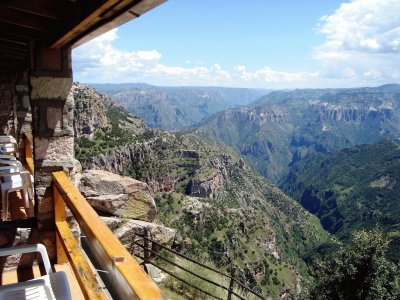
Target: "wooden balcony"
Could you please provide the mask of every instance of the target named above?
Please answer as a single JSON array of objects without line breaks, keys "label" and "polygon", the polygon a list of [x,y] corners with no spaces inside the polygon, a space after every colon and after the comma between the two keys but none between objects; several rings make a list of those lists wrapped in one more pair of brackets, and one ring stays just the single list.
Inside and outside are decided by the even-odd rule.
[{"label": "wooden balcony", "polygon": [[[135,259],[125,248],[101,219],[64,172],[53,172],[54,212],[55,212],[56,244],[57,259],[53,266],[54,270],[63,270],[67,275],[73,299],[144,299],[148,300],[155,299],[165,299],[158,287],[142,269]],[[22,269],[18,271],[2,273],[1,283],[3,284],[21,281],[41,276],[38,266],[28,269]],[[86,253],[80,246],[79,240],[74,236],[67,221],[66,207],[72,213],[87,241]],[[10,210],[12,218],[28,218],[32,216],[33,211],[24,209],[19,196],[16,192]],[[31,142],[28,135],[25,139],[25,146],[26,166],[33,172],[33,166]],[[107,274],[104,284],[100,278],[96,268]],[[94,259],[89,261],[88,257]]]}]

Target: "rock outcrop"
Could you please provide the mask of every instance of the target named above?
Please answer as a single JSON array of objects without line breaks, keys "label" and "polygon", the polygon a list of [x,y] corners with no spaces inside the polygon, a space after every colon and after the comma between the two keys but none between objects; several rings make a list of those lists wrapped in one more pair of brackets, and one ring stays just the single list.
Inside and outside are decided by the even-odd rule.
[{"label": "rock outcrop", "polygon": [[158,224],[137,220],[126,220],[121,218],[115,217],[102,217],[102,219],[108,226],[122,243],[128,246],[132,243],[136,234],[143,235],[145,229],[147,229],[150,235],[151,239],[163,245],[170,247],[172,246],[176,238],[177,233],[176,229],[169,228]]},{"label": "rock outcrop", "polygon": [[73,97],[75,102],[74,117],[74,130],[76,139],[82,136],[89,138],[92,138],[96,130],[108,126],[108,120],[105,113],[112,104],[111,101],[104,96],[98,93],[90,86],[82,86],[78,84],[74,84],[70,92]]},{"label": "rock outcrop", "polygon": [[[188,187],[188,191],[191,196],[205,198],[215,198],[217,191],[223,187],[224,180],[221,172],[217,169],[210,168],[206,167],[199,170],[198,174],[191,180]],[[204,170],[206,172],[204,175]]]},{"label": "rock outcrop", "polygon": [[[169,192],[173,190],[177,179],[166,174],[161,174],[159,177],[157,170],[161,167],[162,163],[154,151],[154,141],[144,143],[130,144],[97,156],[92,158],[91,161],[84,164],[84,168],[89,169],[100,169],[119,174],[131,174],[140,171],[141,175],[141,180],[146,181],[150,190],[152,193],[161,192]],[[143,165],[146,165],[147,169],[146,175],[142,171]]]},{"label": "rock outcrop", "polygon": [[156,206],[153,198],[146,183],[127,177],[120,176],[103,170],[88,170],[83,173],[81,178],[79,187],[81,192],[92,206],[98,211],[104,214],[132,219],[136,219],[153,222],[156,214]]}]

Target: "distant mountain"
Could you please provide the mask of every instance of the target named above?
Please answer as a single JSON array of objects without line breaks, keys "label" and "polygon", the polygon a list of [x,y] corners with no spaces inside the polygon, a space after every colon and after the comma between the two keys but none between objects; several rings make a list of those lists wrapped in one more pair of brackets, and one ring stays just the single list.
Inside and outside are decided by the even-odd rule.
[{"label": "distant mountain", "polygon": [[[281,182],[280,186],[283,190],[296,199],[309,211],[319,217],[324,228],[340,237],[348,237],[352,231],[363,228],[371,229],[377,225],[392,238],[396,238],[393,243],[398,245],[396,249],[400,250],[400,145],[388,140],[384,140],[370,145],[361,145],[350,148],[346,148],[329,154],[315,154],[295,164],[286,178]],[[397,250],[391,252],[400,260],[400,254]]]},{"label": "distant mountain", "polygon": [[269,90],[236,88],[208,87],[170,87],[154,86],[140,83],[138,84],[93,84],[93,87],[111,97],[114,102],[122,106],[130,113],[143,119],[149,128],[160,128],[166,130],[175,130],[192,126],[200,122],[201,120],[226,109],[248,104],[267,94]]},{"label": "distant mountain", "polygon": [[238,266],[237,275],[239,280],[269,296],[276,299],[285,291],[295,294],[303,284],[302,278],[309,276],[307,267],[303,259],[313,253],[315,249],[329,240],[329,234],[324,231],[317,218],[302,208],[298,202],[291,198],[246,165],[233,149],[206,136],[196,133],[172,133],[146,127],[143,121],[130,115],[123,109],[96,92],[91,87],[75,85],[72,91],[75,101],[75,131],[76,135],[75,152],[84,169],[101,169],[127,176],[146,182],[156,201],[158,222],[176,229],[180,237],[175,243],[174,247],[200,261],[207,261],[226,272],[231,264]]},{"label": "distant mountain", "polygon": [[260,99],[250,106],[231,109],[216,114],[203,122],[196,131],[210,136],[224,142],[238,150],[254,168],[272,181],[277,182],[288,173],[290,166],[310,154],[317,152],[326,153],[352,145],[375,142],[385,138],[400,138],[400,85],[392,84],[374,88],[344,89],[311,89],[288,91],[273,91]]}]

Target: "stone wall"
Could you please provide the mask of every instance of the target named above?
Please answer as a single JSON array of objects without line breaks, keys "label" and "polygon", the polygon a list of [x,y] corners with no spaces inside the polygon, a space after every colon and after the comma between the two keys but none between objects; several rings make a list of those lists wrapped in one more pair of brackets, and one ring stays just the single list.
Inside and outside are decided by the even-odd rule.
[{"label": "stone wall", "polygon": [[8,75],[0,75],[0,134],[14,134],[14,121],[13,92],[12,85],[13,87],[12,77]]},{"label": "stone wall", "polygon": [[68,97],[72,84],[71,48],[55,49],[50,49],[37,44],[32,44],[32,53],[30,70],[6,74],[0,73],[0,133],[14,135],[20,142],[25,132],[33,132],[35,195],[35,203],[37,215],[38,227],[36,242],[42,242],[47,248],[50,258],[54,259],[56,255],[53,194],[51,172],[63,170],[72,176],[77,164],[74,158],[74,143],[73,114],[74,104],[72,96]]},{"label": "stone wall", "polygon": [[34,152],[35,182],[38,226],[41,242],[45,244],[51,258],[55,258],[55,238],[53,194],[51,173],[62,170],[71,175],[75,166],[74,153],[73,108],[73,97],[68,97],[72,85],[71,48],[55,49],[49,49],[35,44],[35,54],[33,58],[32,70],[29,79],[31,88],[30,93],[30,102],[32,110],[32,125],[34,141]]},{"label": "stone wall", "polygon": [[29,77],[27,71],[23,71],[18,73],[15,84],[15,92],[14,97],[16,105],[17,115],[17,124],[16,129],[18,137],[21,138],[24,133],[28,132],[32,132],[32,116],[30,102],[30,94]]}]

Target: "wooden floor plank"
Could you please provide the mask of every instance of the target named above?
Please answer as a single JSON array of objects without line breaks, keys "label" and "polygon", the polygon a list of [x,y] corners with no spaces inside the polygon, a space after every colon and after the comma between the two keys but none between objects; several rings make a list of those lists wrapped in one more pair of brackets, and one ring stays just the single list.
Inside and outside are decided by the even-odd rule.
[{"label": "wooden floor plank", "polygon": [[71,296],[73,300],[83,300],[85,299],[83,294],[71,268],[70,264],[65,263],[67,264],[58,264],[54,265],[56,271],[63,271],[66,273],[68,281],[70,286],[71,292]]}]

